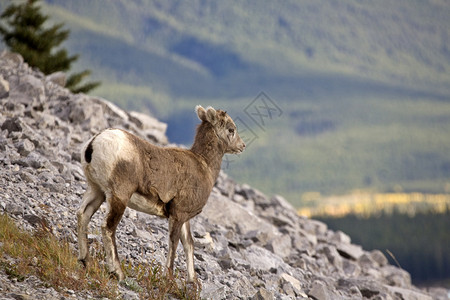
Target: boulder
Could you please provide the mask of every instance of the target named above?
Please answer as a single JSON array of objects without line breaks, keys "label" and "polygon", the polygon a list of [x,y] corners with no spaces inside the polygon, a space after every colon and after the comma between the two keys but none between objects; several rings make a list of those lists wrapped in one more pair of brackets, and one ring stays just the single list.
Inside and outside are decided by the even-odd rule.
[{"label": "boulder", "polygon": [[331,265],[335,268],[339,270],[342,270],[343,268],[343,260],[341,256],[334,246],[330,245],[325,245],[322,250],[323,253],[326,257]]},{"label": "boulder", "polygon": [[18,53],[10,52],[5,50],[1,53],[0,57],[4,63],[4,61],[8,61],[11,62],[15,67],[19,67],[17,66],[20,65],[24,63],[23,57],[19,54]]},{"label": "boulder", "polygon": [[337,244],[350,244],[351,240],[351,238],[346,234],[341,231],[336,231],[338,232],[334,232],[330,240],[332,243]]},{"label": "boulder", "polygon": [[274,254],[268,250],[261,247],[255,245],[251,245],[251,246],[243,250],[242,254],[244,258],[250,265],[250,269],[258,271],[269,272],[276,273],[278,269],[287,266],[280,257]]},{"label": "boulder", "polygon": [[318,236],[316,237],[321,237],[325,235],[327,233],[328,227],[326,224],[320,221],[311,219],[310,221],[309,219],[305,221],[302,221],[300,227],[309,233]]},{"label": "boulder", "polygon": [[246,210],[228,198],[220,194],[213,191],[209,198],[207,203],[203,209],[202,216],[206,218],[210,222],[217,225],[221,225],[227,228],[231,228],[237,231],[241,236],[247,236],[252,232],[261,232],[266,234],[267,238],[275,235],[276,229],[270,224],[259,218],[255,215]]},{"label": "boulder", "polygon": [[105,118],[102,105],[97,103],[93,103],[88,100],[90,99],[86,97],[82,97],[71,103],[71,108],[68,117],[71,123],[80,124],[85,130],[89,129],[93,129],[97,131],[108,128],[108,124]]},{"label": "boulder", "polygon": [[267,243],[265,247],[270,251],[276,255],[282,258],[287,258],[290,254],[292,250],[292,241],[290,236],[285,234],[279,234],[272,239]]},{"label": "boulder", "polygon": [[113,118],[117,118],[122,120],[124,121],[128,121],[129,119],[128,114],[123,110],[116,105],[111,102],[99,97],[90,97],[89,96],[88,101],[98,104],[102,107],[102,111],[106,114]]},{"label": "boulder", "polygon": [[272,205],[277,207],[282,208],[283,211],[296,211],[294,207],[283,197],[279,195],[274,195],[270,200],[270,201],[272,204]]},{"label": "boulder", "polygon": [[280,277],[280,286],[282,286],[284,291],[290,296],[295,297],[303,298],[307,298],[308,297],[302,289],[301,282],[297,279],[290,275],[286,273],[282,273]]},{"label": "boulder", "polygon": [[144,131],[147,138],[163,145],[168,144],[168,140],[166,136],[167,124],[159,121],[155,118],[143,113],[133,111],[129,113],[130,121],[137,125],[138,128]]},{"label": "boulder", "polygon": [[9,96],[10,87],[9,86],[9,82],[4,79],[2,75],[0,75],[0,99],[1,99],[5,98]]},{"label": "boulder", "polygon": [[379,266],[382,267],[388,264],[388,260],[384,254],[379,250],[374,250],[370,252],[371,259]]},{"label": "boulder", "polygon": [[314,299],[321,300],[331,300],[336,299],[336,295],[330,291],[330,290],[323,282],[319,281],[315,281],[307,294]]},{"label": "boulder", "polygon": [[348,244],[341,243],[337,245],[336,246],[336,247],[338,251],[343,257],[355,260],[358,260],[364,253],[361,246],[360,245]]},{"label": "boulder", "polygon": [[275,299],[274,296],[273,292],[271,292],[267,290],[264,288],[259,288],[259,289],[256,294],[251,297],[250,299],[253,300],[271,300]]},{"label": "boulder", "polygon": [[400,299],[417,300],[431,300],[434,299],[430,296],[420,292],[409,289],[407,289],[399,287],[386,285],[387,290],[391,292],[391,293],[400,297]]},{"label": "boulder", "polygon": [[9,133],[14,132],[21,132],[22,130],[22,121],[17,117],[11,117],[13,118],[9,118],[4,121],[1,127],[2,130],[7,130]]},{"label": "boulder", "polygon": [[215,184],[215,187],[219,190],[221,194],[229,198],[234,200],[235,187],[236,183],[228,177],[226,173],[225,173],[221,170]]},{"label": "boulder", "polygon": [[388,285],[402,287],[407,287],[411,286],[411,278],[410,274],[406,271],[397,267],[391,265],[387,265],[381,268],[381,274],[384,277]]},{"label": "boulder", "polygon": [[227,293],[229,289],[224,285],[216,282],[211,281],[207,281],[202,284],[202,288],[201,293],[200,295],[201,299],[216,299],[220,300],[223,299],[227,299]]},{"label": "boulder", "polygon": [[17,99],[17,100],[26,105],[36,106],[41,103],[45,101],[45,89],[44,84],[42,80],[32,75],[26,75],[22,77],[21,76],[18,86],[14,87],[10,92],[10,96]]},{"label": "boulder", "polygon": [[66,75],[64,72],[58,71],[51,74],[46,77],[46,80],[58,85],[61,87],[65,87],[66,83]]},{"label": "boulder", "polygon": [[32,152],[35,148],[34,144],[29,140],[25,138],[26,139],[21,140],[15,145],[19,154],[22,156],[26,156]]}]

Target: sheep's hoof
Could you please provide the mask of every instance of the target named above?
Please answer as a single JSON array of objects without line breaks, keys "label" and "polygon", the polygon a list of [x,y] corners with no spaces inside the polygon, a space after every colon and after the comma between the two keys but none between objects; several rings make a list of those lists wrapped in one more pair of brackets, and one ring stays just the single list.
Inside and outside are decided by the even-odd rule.
[{"label": "sheep's hoof", "polygon": [[165,273],[164,271],[164,276],[170,280],[174,280],[173,270],[169,269],[171,268],[166,268]]},{"label": "sheep's hoof", "polygon": [[78,259],[78,261],[85,269],[87,266],[87,260],[85,259]]},{"label": "sheep's hoof", "polygon": [[201,283],[196,276],[193,280],[189,280],[186,282],[186,286],[191,293],[197,293],[202,290],[200,289],[202,288]]},{"label": "sheep's hoof", "polygon": [[123,273],[123,272],[112,271],[110,272],[109,273],[109,277],[112,279],[116,279],[120,282],[124,280],[125,278],[124,274]]}]

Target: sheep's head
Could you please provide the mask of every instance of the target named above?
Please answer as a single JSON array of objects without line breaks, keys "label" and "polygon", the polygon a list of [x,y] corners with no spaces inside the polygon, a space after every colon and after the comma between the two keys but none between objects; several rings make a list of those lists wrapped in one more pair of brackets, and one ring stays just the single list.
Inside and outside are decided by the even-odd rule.
[{"label": "sheep's head", "polygon": [[235,154],[240,153],[245,150],[245,144],[238,134],[236,125],[230,116],[224,111],[220,110],[216,110],[211,107],[204,109],[201,105],[196,106],[196,111],[198,116],[201,121],[210,123],[213,127],[216,134],[226,145],[226,153],[231,153]]}]

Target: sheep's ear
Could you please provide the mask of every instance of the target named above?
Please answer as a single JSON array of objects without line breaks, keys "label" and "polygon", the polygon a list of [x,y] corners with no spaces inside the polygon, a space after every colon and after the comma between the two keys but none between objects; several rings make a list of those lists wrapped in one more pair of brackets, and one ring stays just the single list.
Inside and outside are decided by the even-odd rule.
[{"label": "sheep's ear", "polygon": [[217,115],[216,110],[212,107],[208,107],[206,111],[207,118],[208,122],[210,122],[213,126],[216,123],[217,119]]},{"label": "sheep's ear", "polygon": [[199,119],[202,121],[207,121],[206,111],[201,105],[197,105],[195,108],[195,110]]}]

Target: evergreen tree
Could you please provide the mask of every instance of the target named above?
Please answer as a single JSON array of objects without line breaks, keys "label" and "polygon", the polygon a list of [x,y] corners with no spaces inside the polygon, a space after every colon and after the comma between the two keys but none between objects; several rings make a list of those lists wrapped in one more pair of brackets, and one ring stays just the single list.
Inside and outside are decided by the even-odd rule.
[{"label": "evergreen tree", "polygon": [[[40,7],[35,4],[40,0],[27,0],[26,2],[17,5],[13,4],[7,7],[0,17],[2,21],[6,22],[7,26],[0,24],[0,32],[3,36],[5,43],[11,51],[19,53],[30,66],[38,68],[45,74],[50,74],[57,71],[68,71],[72,63],[78,59],[78,55],[69,56],[66,49],[55,49],[69,37],[70,31],[63,29],[64,24],[60,23],[48,28],[44,28],[44,23],[48,20],[48,16],[41,14]],[[100,85],[100,82],[95,82],[89,83],[79,86],[80,82],[92,72],[88,70],[77,73],[68,77],[66,87],[73,92],[87,92]]]}]

